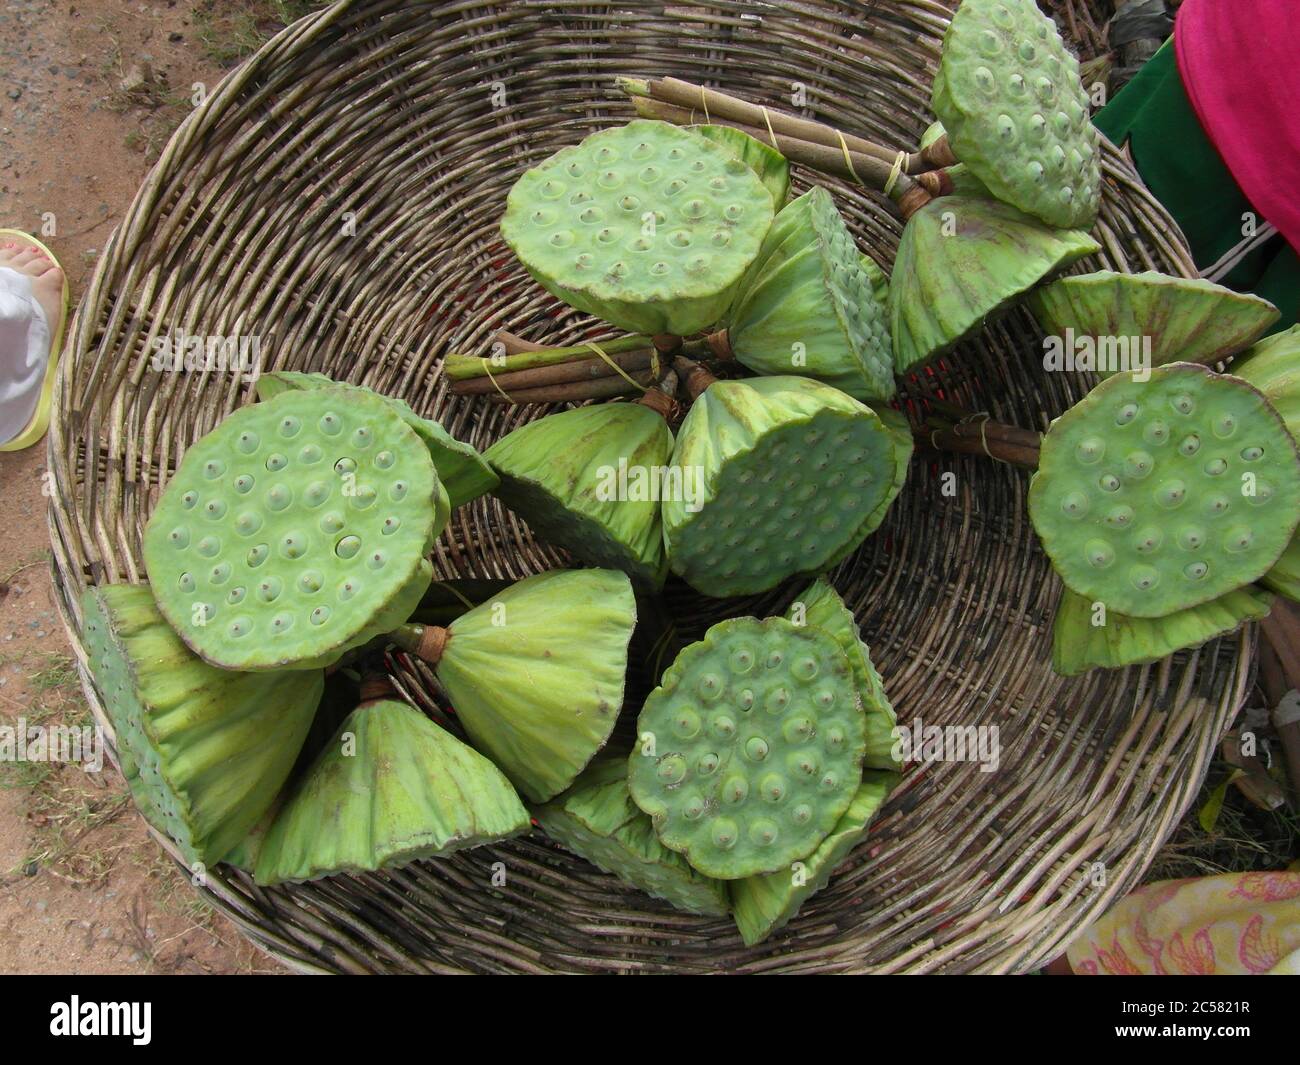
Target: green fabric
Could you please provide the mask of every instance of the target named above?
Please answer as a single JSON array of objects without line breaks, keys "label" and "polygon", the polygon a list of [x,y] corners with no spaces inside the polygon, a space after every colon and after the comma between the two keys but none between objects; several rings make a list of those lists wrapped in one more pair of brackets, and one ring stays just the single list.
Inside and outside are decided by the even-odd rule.
[{"label": "green fabric", "polygon": [[[1135,166],[1145,182],[1182,228],[1199,268],[1207,269],[1243,239],[1243,215],[1254,210],[1205,133],[1182,85],[1172,37],[1113,100],[1095,116],[1095,124],[1115,145],[1128,143]],[[1251,252],[1221,282],[1234,290],[1254,293],[1275,303],[1283,314],[1273,331],[1289,329],[1300,317],[1300,256],[1279,236]]]}]

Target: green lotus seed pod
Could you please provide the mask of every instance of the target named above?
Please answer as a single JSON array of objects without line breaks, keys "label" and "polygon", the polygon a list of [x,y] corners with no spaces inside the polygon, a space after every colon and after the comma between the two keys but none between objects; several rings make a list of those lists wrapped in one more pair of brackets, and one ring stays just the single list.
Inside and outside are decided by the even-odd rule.
[{"label": "green lotus seed pod", "polygon": [[[1288,330],[1260,341],[1232,365],[1232,372],[1261,391],[1285,423],[1293,439],[1300,443],[1300,326],[1293,326]],[[1294,538],[1278,562],[1259,582],[1266,587],[1295,601],[1300,601],[1300,536]]]},{"label": "green lotus seed pod", "polygon": [[752,169],[725,148],[695,133],[662,122],[636,119],[625,126],[600,131],[525,173],[510,190],[500,232],[527,270],[542,287],[570,305],[633,333],[687,335],[704,329],[720,320],[733,299],[735,286],[756,253],[774,215],[773,199]]},{"label": "green lotus seed pod", "polygon": [[474,447],[453,437],[435,420],[422,418],[403,400],[382,395],[364,387],[337,383],[323,374],[279,371],[261,375],[255,385],[260,400],[269,400],[286,391],[336,388],[377,395],[392,407],[398,415],[426,444],[440,480],[447,493],[450,508],[454,510],[495,489],[498,481],[488,464]]},{"label": "green lotus seed pod", "polygon": [[1089,229],[1098,215],[1101,195],[1100,136],[1090,121],[1090,101],[1081,81],[1078,60],[1067,50],[1052,20],[1039,11],[1033,0],[963,0],[948,28],[932,93],[932,108],[946,130],[952,151],[998,198],[1054,227]]},{"label": "green lotus seed pod", "polygon": [[892,772],[866,771],[855,797],[832,831],[808,857],[792,864],[792,868],[731,881],[728,885],[736,923],[746,945],[753,946],[763,941],[790,921],[808,898],[825,888],[831,876],[862,838],[900,777]]},{"label": "green lotus seed pod", "polygon": [[789,162],[779,151],[736,128],[709,124],[687,127],[689,131],[707,138],[725,149],[748,166],[758,177],[771,196],[775,210],[779,211],[789,201],[790,189]]},{"label": "green lotus seed pod", "polygon": [[728,341],[736,360],[758,374],[795,374],[825,381],[860,400],[887,400],[896,393],[885,303],[877,298],[872,275],[863,269],[862,258],[828,191],[816,186],[781,210],[740,288],[737,300],[729,316]]},{"label": "green lotus seed pod", "polygon": [[1047,276],[1100,249],[1100,245],[1081,230],[1051,230],[1007,204],[954,194],[931,201],[914,214],[905,227],[894,267],[889,296],[890,327],[896,373],[903,374],[945,352],[983,327],[987,319],[1005,309]]},{"label": "green lotus seed pod", "polygon": [[1054,671],[1063,676],[1073,676],[1095,668],[1116,668],[1158,661],[1181,649],[1197,647],[1217,637],[1234,632],[1245,623],[1262,619],[1270,612],[1273,596],[1247,585],[1208,602],[1158,618],[1135,618],[1096,609],[1093,602],[1064,588],[1054,623],[1052,655]]},{"label": "green lotus seed pod", "polygon": [[191,648],[212,665],[237,670],[301,669],[330,664],[347,651],[405,622],[428,585],[432,571],[426,556],[450,511],[426,447],[381,398],[356,390],[293,391],[237,411],[189,449],[154,510],[144,537],[144,555],[160,610]]},{"label": "green lotus seed pod", "polygon": [[287,778],[307,734],[322,693],[321,671],[274,674],[239,673],[215,669],[194,656],[160,614],[147,585],[109,585],[87,588],[81,601],[89,666],[114,727],[123,771],[138,807],[154,828],[173,839],[190,869],[216,864],[238,845],[268,809]]},{"label": "green lotus seed pod", "polygon": [[378,700],[360,705],[344,722],[277,816],[256,858],[255,879],[263,885],[314,880],[329,875],[391,868],[516,836],[529,830],[529,815],[503,774],[492,763],[408,705],[394,700]]},{"label": "green lotus seed pod", "polygon": [[624,571],[644,590],[661,588],[666,575],[659,502],[663,491],[679,491],[688,486],[673,486],[664,477],[673,449],[673,437],[662,415],[638,403],[592,405],[547,416],[514,430],[487,450],[486,457],[502,481],[496,495],[542,538],[587,563]]},{"label": "green lotus seed pod", "polygon": [[899,412],[883,407],[875,411],[894,441],[895,468],[893,481],[885,497],[870,516],[864,526],[864,537],[876,531],[883,522],[894,502],[905,484],[915,444],[910,426],[905,416]]},{"label": "green lotus seed pod", "polygon": [[552,571],[526,579],[452,622],[436,673],[473,745],[493,760],[522,793],[533,802],[545,802],[569,787],[608,739],[622,705],[629,644],[636,620],[636,605],[628,576],[609,570]]},{"label": "green lotus seed pod", "polygon": [[685,855],[692,866],[706,876],[728,880],[779,870],[810,854],[835,825],[859,789],[865,741],[864,719],[850,663],[833,637],[818,628],[797,628],[783,618],[736,618],[712,626],[702,641],[684,649],[647,699],[638,720],[639,745],[630,757],[628,783],[634,802],[651,817],[662,844]]},{"label": "green lotus seed pod", "polygon": [[864,767],[878,769],[898,769],[902,762],[895,757],[896,733],[896,715],[883,687],[883,682],[871,659],[869,648],[862,640],[856,620],[833,587],[822,578],[814,583],[797,598],[785,616],[793,623],[823,630],[834,638],[850,662],[865,716],[866,745]]},{"label": "green lotus seed pod", "polygon": [[1065,277],[1030,293],[1026,303],[1043,328],[1055,336],[1093,339],[1093,359],[1086,359],[1087,350],[1071,352],[1077,370],[1095,370],[1099,375],[1174,362],[1193,362],[1212,365],[1252,344],[1276,322],[1280,313],[1274,305],[1254,295],[1238,293],[1205,280],[1180,278],[1153,272],[1126,274],[1104,271],[1086,275]]},{"label": "green lotus seed pod", "polygon": [[694,502],[666,500],[663,505],[664,536],[671,569],[703,594],[721,597],[755,593],[769,589],[790,577],[821,572],[851,553],[866,536],[866,529],[892,494],[898,465],[895,439],[880,416],[850,397],[822,383],[796,376],[714,382],[695,402],[679,430],[672,464],[704,488]]},{"label": "green lotus seed pod", "polygon": [[730,912],[725,885],[696,872],[682,856],[660,844],[649,818],[632,802],[627,784],[627,763],[622,757],[592,763],[567,793],[534,811],[538,824],[549,837],[608,873],[686,912],[718,916]]},{"label": "green lotus seed pod", "polygon": [[1121,373],[1108,379],[1053,423],[1043,442],[1039,469],[1030,484],[1030,517],[1055,568],[1069,589],[1118,613],[1140,618],[1158,618],[1214,600],[1263,576],[1280,557],[1300,521],[1300,456],[1282,421],[1259,392],[1245,382],[1186,362],[1155,368],[1146,382]]}]

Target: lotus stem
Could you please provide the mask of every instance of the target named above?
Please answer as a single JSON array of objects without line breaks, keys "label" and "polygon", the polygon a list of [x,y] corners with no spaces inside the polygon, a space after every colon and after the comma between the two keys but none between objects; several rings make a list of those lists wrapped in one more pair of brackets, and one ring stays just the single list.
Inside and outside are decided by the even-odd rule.
[{"label": "lotus stem", "polygon": [[548,346],[539,342],[530,341],[505,330],[499,330],[494,337],[494,342],[501,345],[507,355],[515,355],[530,352],[545,351]]},{"label": "lotus stem", "polygon": [[483,393],[490,401],[517,405],[544,403],[579,402],[641,392],[652,386],[658,374],[651,368],[627,373],[630,380],[618,375],[553,385],[510,391]]},{"label": "lotus stem", "polygon": [[688,393],[693,401],[698,399],[701,394],[718,379],[700,364],[683,356],[679,356],[674,359],[673,368],[685,380]]},{"label": "lotus stem", "polygon": [[[507,349],[506,355],[484,357],[453,353],[446,356],[444,366],[445,375],[453,381],[492,376],[499,378],[502,374],[567,363],[582,359],[590,359],[594,353],[591,343],[559,347],[535,347],[510,353],[508,344],[502,340]],[[656,345],[656,338],[633,334],[614,339],[595,341],[606,354],[613,355],[649,348]],[[527,340],[520,343],[531,344]]]},{"label": "lotus stem", "polygon": [[399,698],[398,693],[390,677],[384,673],[365,673],[360,681],[358,708],[387,699]]},{"label": "lotus stem", "polygon": [[942,416],[928,418],[925,427],[913,428],[913,436],[917,442],[934,450],[981,455],[1015,466],[1028,469],[1038,469],[1041,439],[1040,433],[996,422],[983,414],[965,414],[945,405],[935,404],[936,409],[955,413],[959,417],[954,421]]},{"label": "lotus stem", "polygon": [[618,375],[619,370],[630,373],[651,368],[659,357],[653,347],[620,354],[609,354],[609,362],[599,358],[591,358],[528,369],[457,381],[451,385],[451,392],[461,395],[495,394],[499,390],[509,395],[521,390],[584,381]]},{"label": "lotus stem", "polygon": [[658,383],[638,400],[640,404],[646,406],[660,414],[670,424],[677,416],[679,405],[675,397],[679,380],[677,372],[670,369]]},{"label": "lotus stem", "polygon": [[420,659],[431,666],[436,666],[440,660],[451,635],[448,629],[440,626],[416,624],[403,624],[389,635],[395,645]]}]

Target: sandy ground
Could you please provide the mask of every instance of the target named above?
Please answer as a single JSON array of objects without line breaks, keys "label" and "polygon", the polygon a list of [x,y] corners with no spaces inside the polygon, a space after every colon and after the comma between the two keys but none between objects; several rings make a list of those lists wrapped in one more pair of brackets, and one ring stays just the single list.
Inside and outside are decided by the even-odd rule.
[{"label": "sandy ground", "polygon": [[[0,8],[0,226],[39,234],[61,259],[77,299],[102,247],[184,108],[194,81],[214,86],[223,73],[198,38],[194,4],[170,0],[6,0]],[[110,973],[275,971],[279,966],[246,942],[231,925],[199,902],[150,841],[111,764],[95,775],[72,765],[55,768],[0,763],[0,972]],[[41,721],[88,722],[49,584],[44,444],[24,453],[0,455],[4,518],[0,528],[0,725]],[[129,95],[121,85],[138,63],[153,73],[144,91]]]}]

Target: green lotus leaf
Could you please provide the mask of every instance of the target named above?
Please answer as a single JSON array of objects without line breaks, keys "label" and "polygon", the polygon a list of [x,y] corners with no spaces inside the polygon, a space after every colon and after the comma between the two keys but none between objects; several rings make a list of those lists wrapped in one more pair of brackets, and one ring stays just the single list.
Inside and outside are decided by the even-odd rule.
[{"label": "green lotus leaf", "polygon": [[660,493],[675,490],[665,477],[675,441],[662,415],[638,403],[593,405],[549,415],[516,429],[486,451],[486,457],[501,480],[497,496],[532,527],[539,537],[592,565],[623,570],[644,590],[661,588],[666,572],[660,515]]},{"label": "green lotus leaf", "polygon": [[1071,590],[1115,612],[1137,618],[1160,618],[1216,599],[1263,576],[1277,562],[1300,522],[1300,456],[1282,421],[1260,392],[1239,378],[1217,374],[1197,364],[1177,363],[1155,368],[1145,382],[1120,373],[1106,380],[1054,422],[1043,440],[1039,467],[1029,490],[1030,516],[1054,567]]},{"label": "green lotus leaf", "polygon": [[305,669],[331,664],[346,652],[405,622],[427,588],[433,570],[426,556],[450,514],[447,499],[424,444],[383,399],[357,390],[293,391],[236,411],[190,448],[158,502],[144,535],[144,556],[160,611],[193,650],[212,665],[235,670]]},{"label": "green lotus leaf", "polygon": [[[1260,620],[1270,612],[1273,596],[1248,585],[1208,602],[1158,618],[1134,618],[1107,611],[1095,611],[1093,602],[1064,588],[1053,628],[1052,658],[1054,671],[1063,676],[1073,676],[1095,668],[1116,668],[1158,661],[1181,649],[1197,647],[1217,637],[1232,633],[1247,622]],[[1094,617],[1104,623],[1094,626]]]},{"label": "green lotus leaf", "polygon": [[628,576],[611,570],[553,571],[525,579],[453,622],[436,673],[473,745],[493,760],[532,802],[544,802],[568,788],[607,741],[622,707],[630,638],[636,622],[636,605]]},{"label": "green lotus leaf", "polygon": [[896,773],[869,770],[863,773],[862,782],[850,805],[830,833],[809,856],[788,869],[728,882],[735,921],[745,943],[754,947],[790,921],[808,898],[825,888],[832,874],[860,841],[900,778]]},{"label": "green lotus leaf", "polygon": [[850,662],[865,718],[866,746],[863,765],[868,768],[896,770],[902,764],[895,756],[897,717],[884,690],[883,682],[871,659],[869,648],[862,640],[856,620],[834,588],[824,579],[820,579],[803,592],[787,612],[786,618],[797,625],[806,625],[823,630],[834,638]]},{"label": "green lotus leaf", "polygon": [[196,658],[159,613],[148,585],[108,585],[88,588],[82,596],[83,620],[89,667],[115,730],[122,769],[138,808],[154,828],[173,839],[190,869],[213,865],[233,850],[267,811],[288,776],[311,725],[323,688],[322,672],[240,673],[217,669]]},{"label": "green lotus leaf", "polygon": [[608,873],[686,912],[719,916],[729,911],[725,885],[696,872],[682,856],[660,844],[649,818],[632,802],[627,783],[627,762],[621,758],[593,762],[566,793],[535,811],[537,823],[550,838]]},{"label": "green lotus leaf", "polygon": [[937,198],[916,211],[905,227],[891,278],[889,305],[895,372],[902,374],[953,348],[1047,277],[1101,248],[1082,230],[1050,229],[1006,203],[954,195]]},{"label": "green lotus leaf", "polygon": [[706,876],[728,880],[779,870],[809,855],[833,828],[858,791],[865,743],[864,719],[850,663],[833,636],[812,626],[796,627],[783,618],[736,618],[713,625],[702,640],[684,649],[644,704],[637,726],[639,745],[629,758],[628,782],[633,800],[651,819],[662,844],[685,855],[692,866]]},{"label": "green lotus leaf", "polygon": [[852,236],[826,190],[816,186],[781,210],[738,292],[737,300],[729,315],[728,340],[735,359],[758,374],[796,374],[828,382],[860,400],[886,400],[896,393],[885,303],[877,298],[878,271],[868,273]]},{"label": "green lotus leaf", "polygon": [[732,127],[708,124],[688,127],[690,131],[705,137],[723,147],[753,170],[771,196],[775,210],[779,211],[788,202],[790,193],[789,162],[779,151],[744,132]]},{"label": "green lotus leaf", "polygon": [[932,108],[946,130],[952,151],[998,198],[1054,227],[1090,228],[1099,212],[1101,193],[1101,141],[1090,117],[1090,100],[1081,82],[1078,60],[1067,49],[1051,19],[1041,13],[1033,0],[963,0],[945,34],[941,59],[932,90]]},{"label": "green lotus leaf", "polygon": [[866,536],[866,529],[894,490],[898,466],[896,441],[880,415],[845,394],[820,382],[798,377],[763,377],[740,381],[715,381],[695,402],[679,430],[672,463],[692,482],[703,486],[694,503],[666,499],[663,505],[664,536],[671,569],[703,594],[720,597],[755,593],[769,589],[790,577],[821,572],[850,554]]},{"label": "green lotus leaf", "polygon": [[307,881],[334,874],[386,869],[516,836],[529,830],[529,815],[503,774],[489,761],[404,702],[379,699],[359,706],[345,721],[278,814],[257,855],[254,878],[263,885]]},{"label": "green lotus leaf", "polygon": [[734,297],[735,286],[756,254],[774,215],[774,202],[759,177],[727,148],[693,132],[659,121],[635,120],[624,126],[602,130],[559,152],[526,173],[511,187],[501,228],[502,236],[537,283],[566,303],[632,333],[685,335],[701,331],[720,320]]},{"label": "green lotus leaf", "polygon": [[336,383],[323,374],[291,371],[277,371],[261,375],[255,384],[259,399],[268,400],[286,391],[337,388],[360,391],[378,396],[391,406],[398,415],[426,444],[440,480],[447,493],[450,508],[454,510],[497,488],[497,478],[484,459],[473,446],[456,439],[435,420],[420,417],[405,401],[377,393],[365,387]]},{"label": "green lotus leaf", "polygon": [[1046,331],[1059,337],[1087,338],[1093,342],[1093,365],[1079,365],[1079,352],[1067,349],[1078,369],[1091,369],[1105,377],[1116,371],[1179,362],[1214,364],[1252,344],[1276,322],[1280,313],[1274,305],[1256,296],[1236,292],[1208,281],[1175,277],[1153,272],[1128,274],[1104,271],[1086,275],[1064,277],[1029,294],[1026,304]]}]

